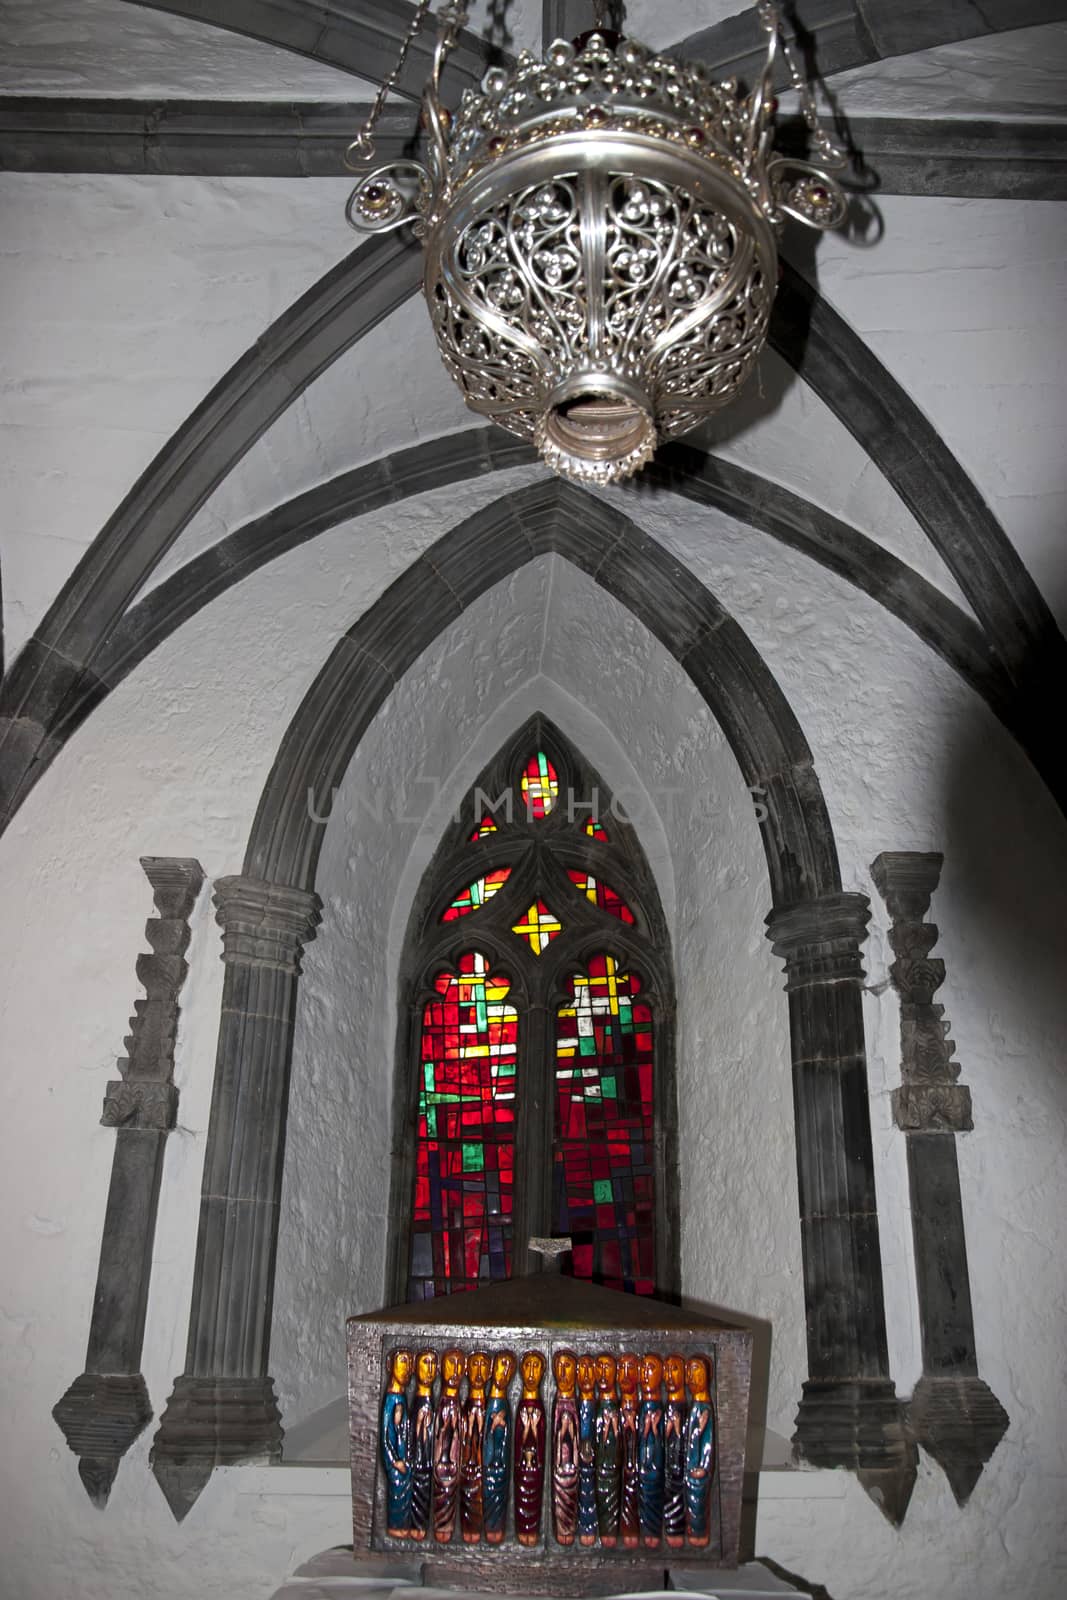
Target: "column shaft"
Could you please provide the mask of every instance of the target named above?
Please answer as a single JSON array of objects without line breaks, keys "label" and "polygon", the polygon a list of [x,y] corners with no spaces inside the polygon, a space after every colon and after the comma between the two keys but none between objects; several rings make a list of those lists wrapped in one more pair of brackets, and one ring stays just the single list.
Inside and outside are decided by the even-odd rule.
[{"label": "column shaft", "polygon": [[903,1436],[899,1408],[889,1371],[862,1011],[860,946],[869,916],[869,902],[861,895],[837,894],[776,911],[768,918],[769,934],[787,969],[801,1229],[804,1269],[809,1367],[794,1442],[805,1458],[818,1465],[852,1467],[894,1522],[902,1517],[914,1479],[914,1462]]},{"label": "column shaft", "polygon": [[315,894],[238,876],[216,882],[217,918],[223,928],[226,970],[202,1193],[185,1374],[178,1378],[153,1445],[152,1467],[177,1518],[185,1516],[217,1464],[281,1457],[282,1428],[268,1362],[292,1045],[301,956],[320,919],[320,902]]}]

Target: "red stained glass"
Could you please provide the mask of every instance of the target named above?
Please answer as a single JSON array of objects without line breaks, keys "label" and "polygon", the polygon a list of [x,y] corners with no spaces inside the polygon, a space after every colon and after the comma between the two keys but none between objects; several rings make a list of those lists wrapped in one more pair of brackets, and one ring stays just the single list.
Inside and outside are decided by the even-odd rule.
[{"label": "red stained glass", "polygon": [[583,831],[589,837],[605,843],[609,842],[609,837],[607,832],[601,823],[591,818],[585,822]]},{"label": "red stained glass", "polygon": [[476,881],[458,895],[442,914],[441,921],[449,923],[480,909],[501,889],[511,876],[511,868],[501,868]]},{"label": "red stained glass", "polygon": [[650,1007],[639,999],[640,983],[636,976],[620,973],[613,958],[599,955],[591,961],[588,974],[573,977],[571,1000],[558,1012],[554,1162],[554,1232],[573,1237],[572,1274],[640,1294],[655,1293],[653,1025]]},{"label": "red stained glass", "polygon": [[602,881],[581,871],[571,870],[568,874],[572,882],[586,898],[600,909],[631,925],[635,924],[635,917],[620,895],[613,889]]},{"label": "red stained glass", "polygon": [[475,842],[492,834],[498,831],[497,825],[491,816],[486,814],[479,825],[475,830],[470,837],[470,842]]},{"label": "red stained glass", "polygon": [[435,983],[439,995],[424,1008],[421,1039],[420,1085],[409,1290],[409,1300],[419,1300],[472,1288],[482,1281],[510,1276],[516,1098],[517,1011],[507,1001],[509,982],[490,973],[487,958],[473,951],[461,957],[457,974],[442,973]]},{"label": "red stained glass", "polygon": [[522,796],[530,820],[539,820],[550,814],[558,798],[559,790],[558,779],[556,771],[544,752],[539,752],[527,762],[521,781]]}]

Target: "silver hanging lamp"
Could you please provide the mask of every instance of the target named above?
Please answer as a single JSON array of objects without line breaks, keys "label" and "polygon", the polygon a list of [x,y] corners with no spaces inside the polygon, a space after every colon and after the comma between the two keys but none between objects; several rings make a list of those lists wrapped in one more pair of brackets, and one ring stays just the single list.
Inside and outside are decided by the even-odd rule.
[{"label": "silver hanging lamp", "polygon": [[[776,5],[757,0],[756,10],[768,41],[761,80],[745,97],[734,80],[714,81],[702,65],[674,61],[605,28],[549,46],[542,60],[525,51],[512,70],[490,69],[479,93],[467,91],[454,118],[440,102],[441,71],[468,16],[460,5],[442,6],[431,75],[422,100],[429,162],[403,161],[372,171],[354,188],[346,212],[354,228],[375,234],[410,224],[426,246],[425,292],[442,359],[472,409],[534,444],[550,468],[578,482],[606,484],[630,476],[650,460],[658,444],[686,433],[737,396],[764,347],[778,279],[777,231],[788,216],[821,230],[840,226],[848,206],[831,172],[845,160],[819,124],[812,92],[782,34]],[[818,167],[774,151],[774,65],[781,44],[820,163]],[[431,1],[421,0],[398,60],[349,156],[372,160],[372,129]]]}]

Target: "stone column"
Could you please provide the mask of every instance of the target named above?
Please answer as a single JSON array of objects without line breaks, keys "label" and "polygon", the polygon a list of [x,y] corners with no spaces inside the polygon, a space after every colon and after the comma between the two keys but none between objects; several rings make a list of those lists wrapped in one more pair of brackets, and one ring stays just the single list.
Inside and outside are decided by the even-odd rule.
[{"label": "stone column", "polygon": [[1009,1417],[978,1371],[955,1135],[973,1129],[971,1094],[958,1080],[960,1072],[943,1007],[932,1000],[945,978],[944,962],[930,956],[939,929],[924,919],[939,881],[943,857],[936,853],[886,852],[872,863],[872,876],[893,920],[888,938],[896,958],[888,971],[901,1006],[901,1085],[892,1095],[895,1122],[905,1132],[924,1370],[907,1411],[912,1437],[942,1466],[959,1504],[965,1503],[1008,1426]]},{"label": "stone column", "polygon": [[861,997],[862,970],[860,952],[870,914],[869,900],[863,895],[838,893],[775,911],[766,920],[775,953],[785,961],[789,1005],[809,1367],[793,1442],[804,1459],[818,1466],[852,1468],[891,1521],[902,1520],[915,1478],[915,1454],[907,1439],[889,1371]]},{"label": "stone column", "polygon": [[101,1123],[117,1131],[85,1367],[52,1411],[79,1463],[79,1474],[94,1505],[104,1508],[122,1457],[153,1415],[140,1364],[166,1134],[175,1126],[178,1092],[172,1081],[180,992],[188,970],[184,955],[190,939],[189,918],[203,882],[202,866],[193,859],[141,858],[160,916],[148,920],[145,932],[153,953],[137,957],[136,972],[146,997],[136,1000],[124,1057],[117,1062],[120,1078],[108,1083]]},{"label": "stone column", "polygon": [[204,1172],[185,1374],[178,1378],[153,1444],[151,1466],[176,1517],[181,1521],[217,1464],[280,1458],[282,1430],[268,1359],[291,1056],[301,956],[320,919],[321,902],[313,893],[243,877],[228,877],[215,883],[216,917],[223,929],[224,990]]}]

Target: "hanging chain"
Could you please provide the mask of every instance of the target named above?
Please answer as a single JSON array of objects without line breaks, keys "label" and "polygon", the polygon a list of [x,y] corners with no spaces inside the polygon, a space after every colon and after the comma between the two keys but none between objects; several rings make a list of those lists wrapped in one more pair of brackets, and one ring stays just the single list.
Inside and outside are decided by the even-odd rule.
[{"label": "hanging chain", "polygon": [[609,20],[606,15],[607,7],[607,0],[594,0],[594,27],[597,32],[603,29]]},{"label": "hanging chain", "polygon": [[786,34],[777,5],[771,0],[757,0],[757,11],[760,23],[767,34],[778,37],[793,89],[797,92],[802,115],[820,157],[827,166],[836,167],[844,166],[849,158],[827,132],[821,121],[812,84],[799,64],[794,43]]},{"label": "hanging chain", "polygon": [[[373,134],[389,95],[394,90],[405,65],[409,51],[429,12],[432,0],[418,0],[415,11],[405,35],[395,64],[380,86],[369,114],[357,137],[351,142],[345,153],[345,163],[351,170],[373,162],[375,152]],[[454,11],[456,7],[446,7],[445,11]]]}]

